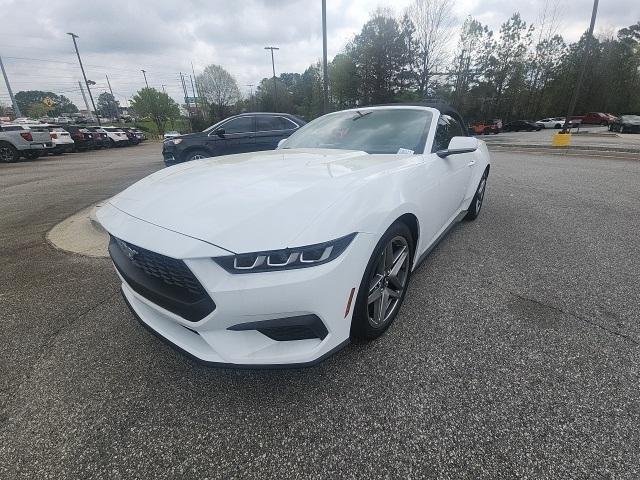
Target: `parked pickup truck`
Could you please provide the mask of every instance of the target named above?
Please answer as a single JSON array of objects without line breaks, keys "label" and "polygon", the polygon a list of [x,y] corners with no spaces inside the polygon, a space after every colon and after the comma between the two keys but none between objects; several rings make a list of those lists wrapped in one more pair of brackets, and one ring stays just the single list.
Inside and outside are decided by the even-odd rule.
[{"label": "parked pickup truck", "polygon": [[0,162],[17,162],[21,156],[30,159],[36,159],[42,154],[46,154],[48,149],[53,147],[52,141],[49,132],[46,128],[32,128],[14,124],[0,124]]}]

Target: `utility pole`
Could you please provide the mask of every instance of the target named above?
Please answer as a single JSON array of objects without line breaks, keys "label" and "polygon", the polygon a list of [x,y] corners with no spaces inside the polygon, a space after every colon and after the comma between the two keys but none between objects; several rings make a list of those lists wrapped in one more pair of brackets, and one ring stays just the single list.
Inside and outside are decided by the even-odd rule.
[{"label": "utility pole", "polygon": [[[70,32],[66,33],[72,37],[75,49],[79,63],[87,89],[96,118],[98,126],[101,126],[99,115],[98,115],[89,85],[83,66],[77,45],[76,38],[79,38],[75,33]],[[89,111],[88,105],[87,108]]]},{"label": "utility pole", "polygon": [[253,87],[256,85],[252,84],[247,84],[246,86],[250,87],[250,94],[251,106],[255,111],[255,104],[254,106],[255,100],[253,94]]},{"label": "utility pole", "polygon": [[594,0],[591,19],[589,28],[585,44],[585,51],[582,66],[573,93],[563,128],[561,132],[566,134],[571,124],[571,118],[573,115],[585,73],[587,64],[589,60],[594,28],[596,19],[599,0]]},{"label": "utility pole", "polygon": [[143,74],[146,86],[146,88],[150,88],[149,87],[146,76],[146,72],[143,68],[141,71]]},{"label": "utility pole", "polygon": [[323,113],[327,114],[328,108],[328,76],[327,53],[327,35],[326,12],[326,0],[322,0],[322,20],[323,42]]},{"label": "utility pole", "polygon": [[[105,74],[109,90],[111,94],[113,100],[115,103],[115,97],[112,90],[109,79],[107,74]],[[111,113],[113,114],[115,113],[114,118],[117,117],[119,118],[119,112],[116,112],[115,111]],[[112,104],[114,107],[116,109],[115,104]]]},{"label": "utility pole", "polygon": [[196,115],[198,111],[198,106],[197,97],[194,85],[193,77],[190,75],[191,84],[192,88],[192,91],[194,99],[194,103],[196,111]]},{"label": "utility pole", "polygon": [[190,107],[190,102],[188,102],[188,96],[185,81],[182,72],[180,72],[180,76],[184,94],[184,99],[187,106],[187,110],[188,114],[192,133],[193,131],[193,124]]},{"label": "utility pole", "polygon": [[90,111],[89,106],[87,100],[84,90],[80,81],[78,81],[78,82],[81,92],[86,108],[89,113]]},{"label": "utility pole", "polygon": [[263,48],[266,50],[270,50],[271,52],[272,65],[273,73],[273,79],[274,91],[273,95],[274,99],[274,111],[277,111],[277,87],[275,70],[274,55],[274,50],[279,50],[279,47],[268,46]]},{"label": "utility pole", "polygon": [[21,117],[22,115],[15,99],[10,85],[9,80],[2,62],[2,58],[0,56],[0,67],[2,71],[7,89],[12,103],[14,113],[16,118]]},{"label": "utility pole", "polygon": [[196,97],[200,102],[200,106],[201,114],[203,121],[205,118],[205,114],[204,110],[205,110],[204,102],[203,102],[200,90],[194,68],[193,62],[191,60],[192,71],[193,77],[195,84]]},{"label": "utility pole", "polygon": [[166,88],[165,90],[166,85],[164,84],[161,85],[162,89],[163,93],[167,94],[166,93]]}]

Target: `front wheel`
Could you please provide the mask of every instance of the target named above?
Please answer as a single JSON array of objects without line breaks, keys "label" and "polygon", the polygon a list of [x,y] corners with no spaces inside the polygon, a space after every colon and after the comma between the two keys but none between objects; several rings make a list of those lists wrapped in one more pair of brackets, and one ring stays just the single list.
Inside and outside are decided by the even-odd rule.
[{"label": "front wheel", "polygon": [[201,149],[197,149],[187,153],[185,157],[185,161],[199,160],[200,159],[209,158],[211,155],[206,151]]},{"label": "front wheel", "polygon": [[356,301],[351,326],[351,334],[352,338],[369,339],[374,339],[380,336],[387,330],[394,320],[404,299],[409,282],[414,253],[414,242],[412,234],[406,224],[398,221],[387,230],[376,246],[365,270]]},{"label": "front wheel", "polygon": [[464,216],[465,220],[472,221],[476,219],[479,215],[483,202],[484,196],[486,189],[486,185],[488,176],[488,172],[486,169],[482,176],[475,194],[470,204],[469,208],[465,217]]}]

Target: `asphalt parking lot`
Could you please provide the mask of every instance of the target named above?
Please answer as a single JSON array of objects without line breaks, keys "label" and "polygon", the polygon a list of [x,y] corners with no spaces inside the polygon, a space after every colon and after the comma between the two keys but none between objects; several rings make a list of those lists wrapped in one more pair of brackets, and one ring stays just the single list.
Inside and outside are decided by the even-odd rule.
[{"label": "asphalt parking lot", "polygon": [[162,165],[157,143],[131,148],[72,155],[0,166],[0,333],[5,342],[0,350],[0,478],[444,478],[572,478],[636,479],[640,477],[640,256],[640,161],[502,151],[494,153],[486,200],[479,220],[457,226],[415,273],[401,314],[389,332],[376,342],[352,345],[314,368],[298,370],[253,371],[206,368],[178,354],[138,325],[123,303],[110,261],[57,251],[44,240],[48,230],[73,213],[114,194]]}]

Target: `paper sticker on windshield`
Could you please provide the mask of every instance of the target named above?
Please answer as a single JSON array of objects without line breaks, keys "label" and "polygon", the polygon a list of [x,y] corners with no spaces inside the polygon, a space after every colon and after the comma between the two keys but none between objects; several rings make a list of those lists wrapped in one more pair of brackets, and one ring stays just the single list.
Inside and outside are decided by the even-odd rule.
[{"label": "paper sticker on windshield", "polygon": [[410,149],[403,148],[399,148],[399,149],[397,152],[397,154],[406,154],[410,155],[414,154],[414,151]]}]

